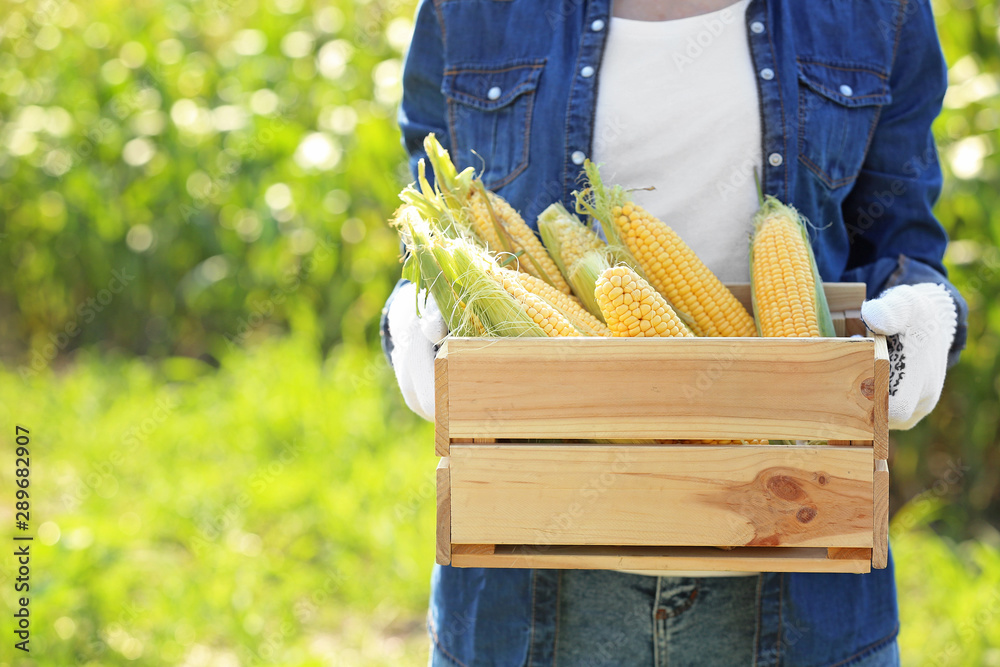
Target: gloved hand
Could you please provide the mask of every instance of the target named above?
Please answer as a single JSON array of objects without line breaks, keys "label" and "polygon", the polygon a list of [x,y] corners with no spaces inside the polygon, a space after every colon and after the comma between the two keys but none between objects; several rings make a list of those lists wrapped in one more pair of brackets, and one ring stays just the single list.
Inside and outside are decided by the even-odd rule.
[{"label": "gloved hand", "polygon": [[[430,421],[434,420],[435,383],[434,366],[435,355],[440,343],[449,332],[433,296],[422,290],[416,296],[414,283],[406,283],[398,289],[389,306],[388,315],[388,327],[393,345],[391,359],[398,383],[407,406],[418,415]],[[420,314],[417,313],[417,298],[420,302]]]},{"label": "gloved hand", "polygon": [[943,285],[931,283],[901,285],[885,291],[877,299],[866,301],[861,306],[861,317],[870,330],[887,336],[890,364],[889,399],[889,429],[909,430],[933,409],[939,398],[944,384],[948,355],[955,334],[957,319],[955,303]]}]

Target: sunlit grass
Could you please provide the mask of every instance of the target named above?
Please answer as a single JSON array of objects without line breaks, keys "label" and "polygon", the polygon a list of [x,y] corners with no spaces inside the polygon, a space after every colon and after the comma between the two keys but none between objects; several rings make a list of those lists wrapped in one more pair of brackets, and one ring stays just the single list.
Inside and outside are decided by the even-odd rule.
[{"label": "sunlit grass", "polygon": [[[84,353],[67,371],[42,375],[27,384],[6,371],[0,378],[4,423],[25,425],[31,434],[32,530],[38,534],[32,561],[32,657],[38,665],[112,664],[226,664],[230,653],[243,664],[415,665],[427,659],[423,622],[433,550],[434,459],[430,425],[418,423],[393,393],[384,361],[374,352],[339,349],[324,361],[309,345],[290,339],[226,357],[219,372],[192,360],[147,361],[104,359]],[[2,596],[13,607],[13,586],[3,586]],[[11,523],[9,502],[1,511]]]}]

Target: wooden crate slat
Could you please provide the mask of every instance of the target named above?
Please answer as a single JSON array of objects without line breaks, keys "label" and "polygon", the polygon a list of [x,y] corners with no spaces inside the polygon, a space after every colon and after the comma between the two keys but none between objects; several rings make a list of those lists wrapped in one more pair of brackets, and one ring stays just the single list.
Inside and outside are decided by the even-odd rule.
[{"label": "wooden crate slat", "polygon": [[496,545],[490,544],[452,544],[452,556],[462,554],[494,554]]},{"label": "wooden crate slat", "polygon": [[888,402],[889,398],[888,389],[890,378],[890,365],[886,337],[877,335],[874,340],[875,345],[874,378],[874,423],[873,428],[874,454],[875,460],[888,460]]},{"label": "wooden crate slat", "polygon": [[845,321],[845,330],[843,335],[848,337],[856,335],[865,336],[871,336],[861,318],[860,309],[852,309],[844,311]]},{"label": "wooden crate slat", "polygon": [[449,426],[449,390],[447,352],[446,348],[442,348],[434,361],[435,373],[435,452],[437,456],[448,456],[448,451],[450,439]]},{"label": "wooden crate slat", "polygon": [[451,508],[451,495],[450,462],[446,456],[439,461],[436,471],[437,510],[436,519],[436,563],[446,565],[450,563],[452,558],[451,549],[451,525],[452,521]]},{"label": "wooden crate slat", "polygon": [[776,339],[754,338],[640,339],[456,339],[447,340],[449,398],[448,425],[451,440],[485,437],[506,438],[613,438],[736,439],[743,438],[863,440],[872,438],[873,341],[869,339]]},{"label": "wooden crate slat", "polygon": [[851,559],[872,561],[872,549],[860,548],[852,548],[832,547],[827,549],[827,557],[831,559]]},{"label": "wooden crate slat", "polygon": [[865,573],[871,570],[871,561],[865,558],[847,558],[829,559],[825,547],[740,547],[726,551],[703,547],[661,547],[584,545],[540,547],[525,545],[497,545],[494,554],[454,554],[453,566],[464,567],[544,568],[571,569],[610,569],[684,571],[704,570],[709,571],[784,572],[824,572]]},{"label": "wooden crate slat", "polygon": [[886,460],[876,460],[875,463],[873,496],[874,500],[874,529],[872,561],[872,567],[879,569],[887,568],[888,552],[889,506],[888,500],[889,496],[889,473]]},{"label": "wooden crate slat", "polygon": [[831,311],[831,318],[836,336],[841,337],[845,336],[846,326],[846,315],[844,311]]},{"label": "wooden crate slat", "polygon": [[453,442],[451,446],[451,539],[456,543],[687,546],[782,546],[873,547],[873,460],[871,447],[747,445],[723,446],[655,446],[528,444],[477,445]]}]

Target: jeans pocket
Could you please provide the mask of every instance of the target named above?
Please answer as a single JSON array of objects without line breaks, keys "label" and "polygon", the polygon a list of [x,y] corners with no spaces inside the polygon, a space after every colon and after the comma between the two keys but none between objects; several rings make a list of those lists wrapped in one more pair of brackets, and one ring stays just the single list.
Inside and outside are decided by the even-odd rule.
[{"label": "jeans pocket", "polygon": [[829,188],[837,189],[853,181],[861,169],[882,106],[891,102],[887,74],[872,66],[850,63],[798,59],[799,95],[799,160]]},{"label": "jeans pocket", "polygon": [[453,66],[444,73],[443,90],[448,106],[448,120],[453,158],[460,169],[470,166],[482,171],[481,177],[488,188],[495,190],[510,182],[527,167],[529,158],[530,128],[535,94],[546,60],[514,60],[501,64],[469,64]]}]

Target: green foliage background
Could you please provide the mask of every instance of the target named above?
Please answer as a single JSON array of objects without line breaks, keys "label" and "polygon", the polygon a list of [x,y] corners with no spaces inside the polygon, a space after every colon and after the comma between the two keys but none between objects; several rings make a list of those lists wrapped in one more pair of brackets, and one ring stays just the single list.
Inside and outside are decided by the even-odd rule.
[{"label": "green foliage background", "polygon": [[[427,661],[423,620],[433,546],[433,458],[430,429],[406,410],[377,348],[377,315],[398,274],[396,237],[384,224],[407,177],[394,123],[401,59],[411,28],[412,1],[165,0],[0,0],[0,413],[6,452],[13,452],[14,423],[32,429],[33,552],[33,664],[416,665]],[[906,664],[1000,665],[1000,367],[1000,152],[1000,53],[996,4],[985,0],[942,0],[935,4],[952,85],[936,127],[947,184],[937,212],[953,237],[946,263],[971,307],[969,345],[934,414],[910,432],[893,434],[893,533]],[[13,609],[12,557],[0,556],[0,597]],[[0,665],[23,664],[4,639]],[[11,503],[0,503],[6,539],[13,519]],[[13,489],[12,466],[0,466],[4,489]]]},{"label": "green foliage background", "polygon": [[[0,160],[5,239],[0,251],[9,267],[0,284],[0,333],[8,356],[46,350],[50,335],[75,322],[81,328],[64,349],[94,344],[150,356],[217,354],[229,338],[244,342],[246,333],[278,333],[295,327],[328,345],[346,336],[359,344],[375,335],[373,320],[391,283],[398,241],[384,223],[405,174],[394,118],[401,54],[409,28],[410,6],[371,2],[307,6],[299,0],[208,0],[188,3],[104,1],[75,4],[58,0],[19,3],[4,0],[0,8],[5,33],[0,58],[4,147]],[[115,270],[136,276],[109,304],[85,305],[107,288]],[[320,165],[301,158],[310,137]],[[266,315],[256,328],[248,319],[255,312]],[[274,304],[274,290],[289,297]]]}]

